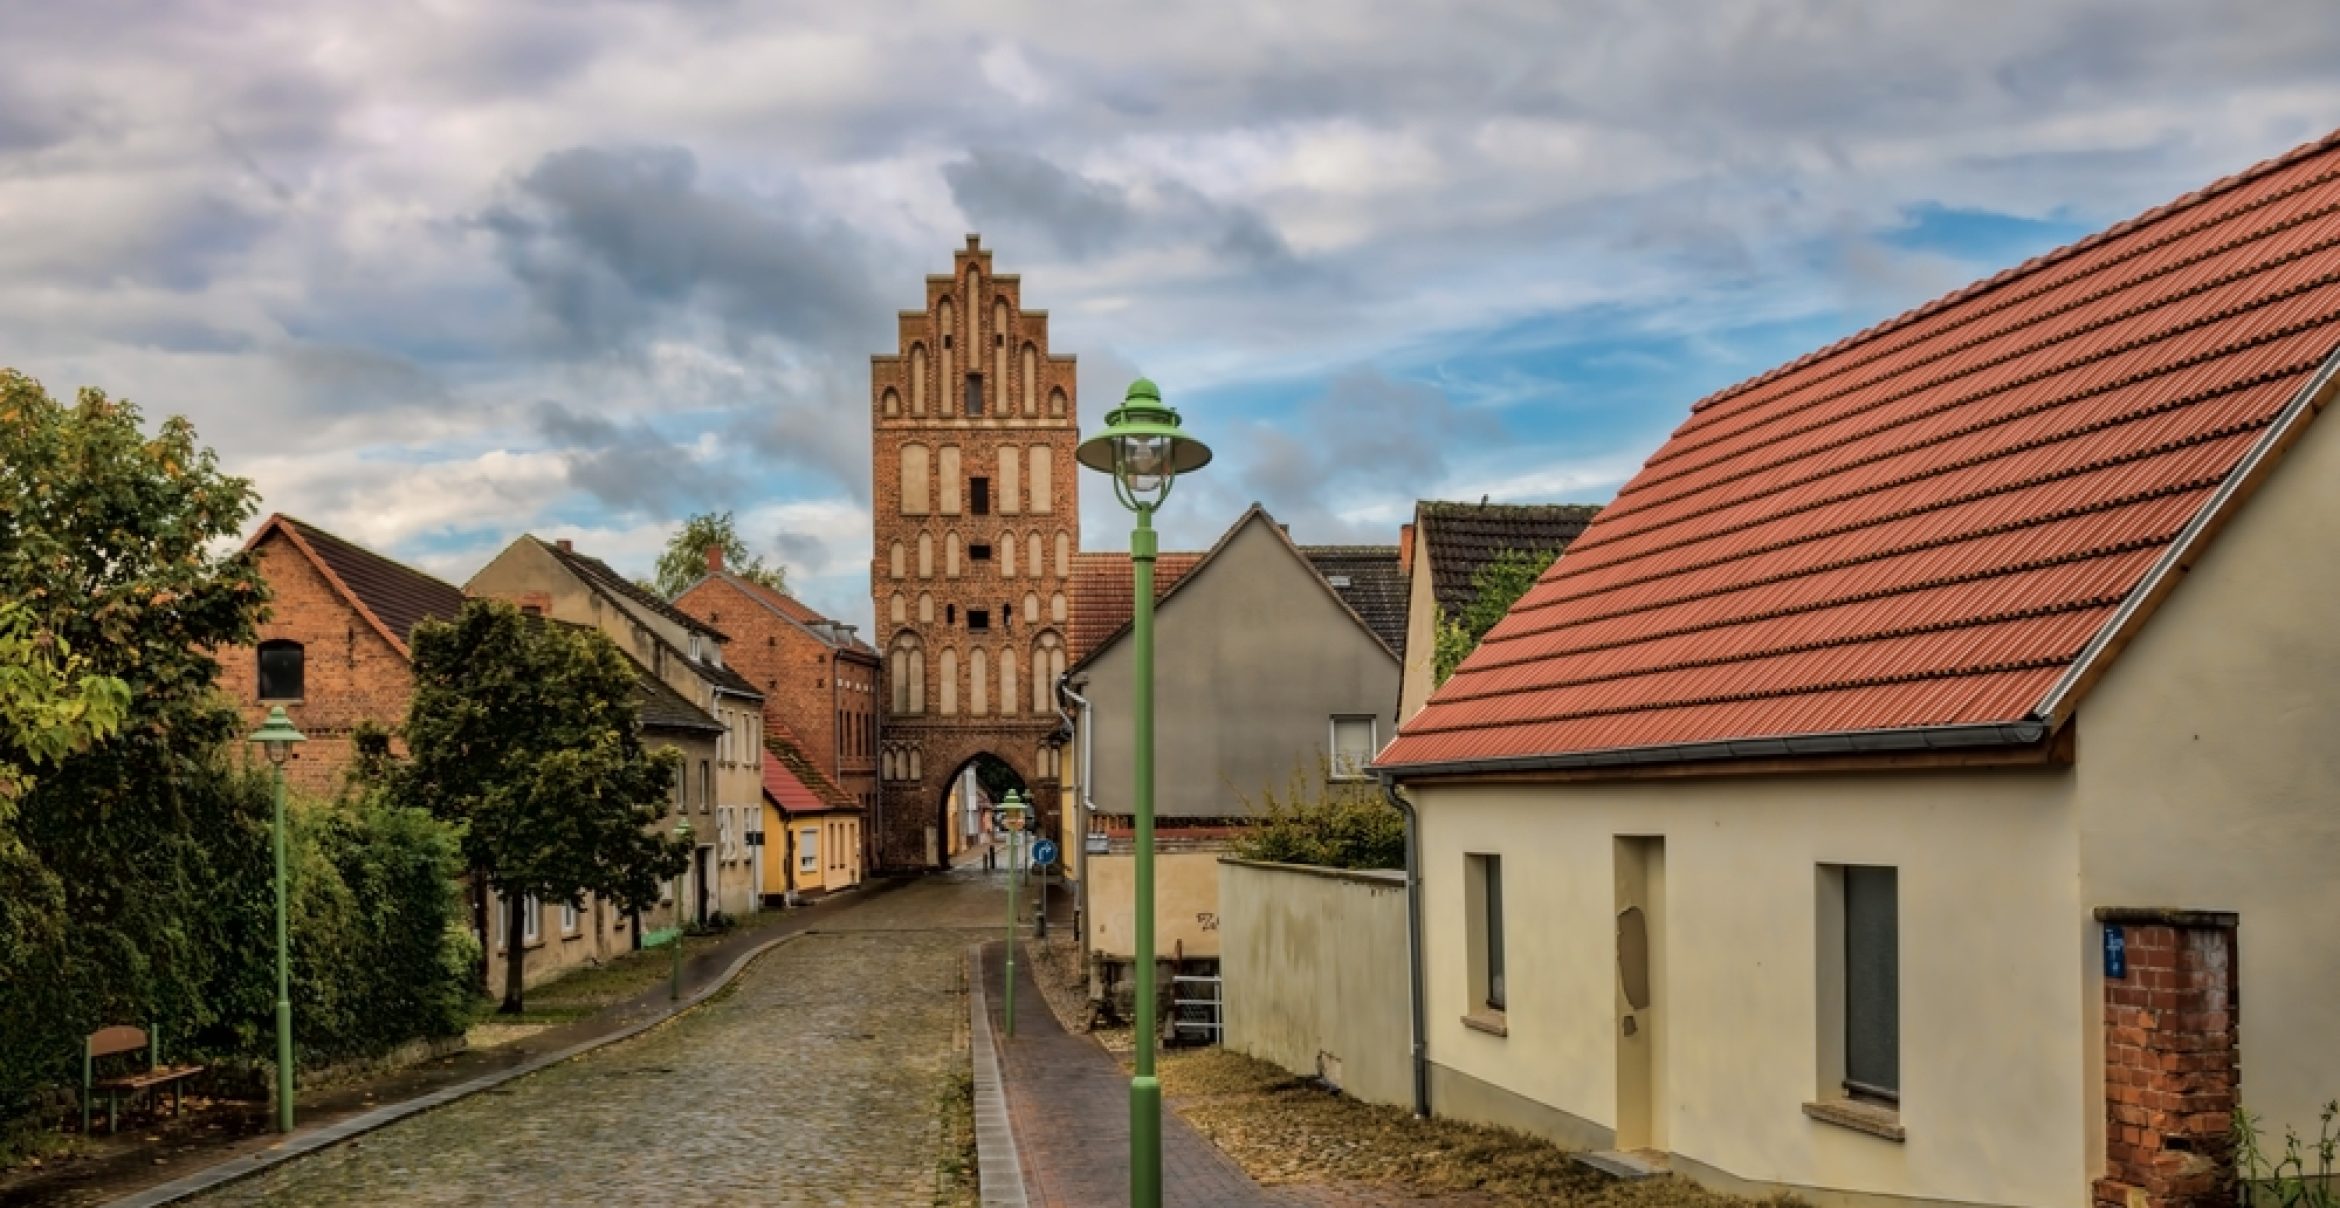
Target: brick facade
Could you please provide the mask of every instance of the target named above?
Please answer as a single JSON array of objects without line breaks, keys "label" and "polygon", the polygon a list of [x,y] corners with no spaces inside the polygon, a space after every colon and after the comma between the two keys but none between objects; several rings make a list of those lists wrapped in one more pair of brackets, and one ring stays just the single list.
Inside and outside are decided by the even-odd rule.
[{"label": "brick facade", "polygon": [[2234,915],[2194,912],[2106,910],[2097,912],[2106,929],[2119,929],[2126,964],[2125,975],[2104,981],[2106,1169],[2093,1190],[2099,1208],[2192,1208],[2231,1203],[2232,1119],[2239,1093],[2239,1034]]},{"label": "brick facade", "polygon": [[873,433],[873,613],[885,661],[879,815],[873,828],[880,867],[932,866],[951,851],[947,798],[956,772],[977,755],[991,754],[1015,769],[1033,793],[1044,827],[1053,832],[1057,789],[1053,755],[1042,755],[1059,723],[1050,686],[1064,665],[1068,578],[1079,540],[1076,446],[1079,439],[1074,357],[1050,353],[1046,313],[1021,309],[1019,277],[992,273],[992,255],[971,235],[947,274],[927,277],[923,308],[900,313],[897,352],[873,357],[870,402]]},{"label": "brick facade", "polygon": [[288,784],[313,795],[330,796],[339,790],[352,761],[351,733],[359,721],[371,721],[387,729],[403,724],[412,694],[412,671],[406,652],[391,643],[325,576],[279,527],[262,533],[253,549],[272,595],[268,617],[258,627],[259,642],[286,640],[300,643],[304,653],[304,685],[301,699],[262,701],[259,696],[256,646],[218,650],[221,688],[236,701],[249,733],[263,722],[271,706],[280,704],[309,741],[298,746],[286,769]]}]

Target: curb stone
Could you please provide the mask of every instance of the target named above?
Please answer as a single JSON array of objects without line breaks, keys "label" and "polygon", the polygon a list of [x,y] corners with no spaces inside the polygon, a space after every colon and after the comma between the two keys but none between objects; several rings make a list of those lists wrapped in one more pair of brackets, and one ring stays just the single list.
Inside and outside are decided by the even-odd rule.
[{"label": "curb stone", "polygon": [[978,1153],[978,1178],[980,1202],[985,1208],[1028,1208],[1028,1198],[1008,1110],[991,1028],[981,961],[981,943],[970,945],[970,1057],[973,1075],[973,1124]]}]

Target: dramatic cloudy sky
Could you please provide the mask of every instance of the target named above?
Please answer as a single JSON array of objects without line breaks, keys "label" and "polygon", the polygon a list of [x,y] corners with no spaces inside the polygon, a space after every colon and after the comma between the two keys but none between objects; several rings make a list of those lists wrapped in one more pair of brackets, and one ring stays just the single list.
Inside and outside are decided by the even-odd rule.
[{"label": "dramatic cloudy sky", "polygon": [[[1360,3],[743,3],[0,0],[0,358],[63,392],[89,384],[192,419],[271,509],[287,510],[460,580],[516,532],[564,535],[637,571],[683,514],[734,508],[752,545],[786,562],[816,605],[867,618],[866,360],[968,231],[980,231],[1082,365],[1084,415],[1093,421],[1137,371],[1152,375],[1223,455],[1171,508],[1170,539],[1200,545],[1256,498],[1308,540],[1389,540],[1415,497],[1603,500],[1701,394],[2340,125],[2340,20],[2327,0],[2075,0]],[[1118,545],[1125,518],[1092,494],[1084,540]]]}]

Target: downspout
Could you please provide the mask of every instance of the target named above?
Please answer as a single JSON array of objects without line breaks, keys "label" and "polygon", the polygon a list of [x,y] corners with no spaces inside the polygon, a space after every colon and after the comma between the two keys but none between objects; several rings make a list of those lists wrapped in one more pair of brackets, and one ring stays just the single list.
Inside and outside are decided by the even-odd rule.
[{"label": "downspout", "polygon": [[1405,867],[1409,945],[1409,973],[1414,1111],[1417,1118],[1430,1117],[1429,1075],[1426,1038],[1426,1014],[1423,966],[1423,941],[1420,899],[1419,818],[1414,806],[1401,795],[1389,773],[1382,772],[1379,779],[1386,799],[1401,812],[1405,821]]},{"label": "downspout", "polygon": [[[1071,677],[1068,672],[1057,683],[1060,716],[1069,725],[1075,725],[1079,739],[1078,767],[1079,799],[1075,811],[1077,823],[1075,930],[1079,937],[1083,972],[1091,977],[1090,998],[1097,998],[1086,926],[1089,886],[1086,858],[1090,819],[1095,807],[1092,796],[1091,746],[1093,730],[1093,710],[1090,702],[1073,688]],[[1082,718],[1077,724],[1061,707],[1067,700],[1078,706]]]}]

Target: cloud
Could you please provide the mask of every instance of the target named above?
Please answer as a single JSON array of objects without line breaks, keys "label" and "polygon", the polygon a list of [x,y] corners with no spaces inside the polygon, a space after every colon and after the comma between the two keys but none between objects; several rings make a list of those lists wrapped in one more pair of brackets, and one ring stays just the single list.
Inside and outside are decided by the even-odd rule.
[{"label": "cloud", "polygon": [[722,504],[735,497],[741,487],[728,472],[692,451],[662,436],[648,424],[639,421],[621,424],[600,416],[581,413],[559,403],[548,401],[537,404],[534,416],[537,432],[557,450],[571,487],[586,492],[624,515],[641,515],[656,520],[674,520],[693,510]]},{"label": "cloud", "polygon": [[1185,183],[1153,176],[1125,185],[1079,175],[1029,151],[986,147],[945,165],[941,171],[957,204],[972,222],[1015,237],[1028,238],[1076,260],[1120,251],[1134,244],[1190,244],[1251,273],[1292,274],[1302,266],[1271,220],[1252,206],[1222,203]]}]

